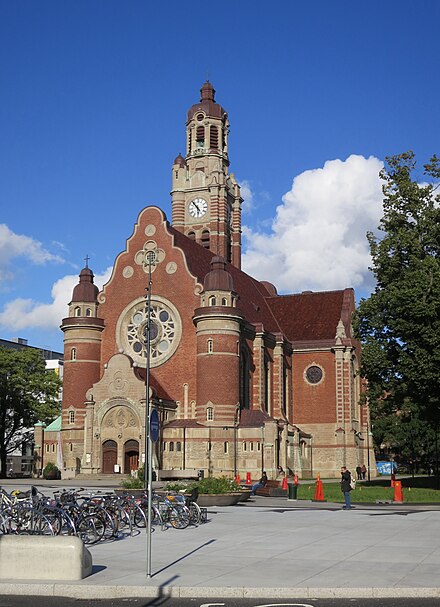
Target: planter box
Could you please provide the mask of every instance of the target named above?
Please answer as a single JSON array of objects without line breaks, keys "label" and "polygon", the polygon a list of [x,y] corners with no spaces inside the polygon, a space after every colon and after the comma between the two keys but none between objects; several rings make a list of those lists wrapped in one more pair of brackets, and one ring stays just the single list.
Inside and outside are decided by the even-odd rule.
[{"label": "planter box", "polygon": [[237,492],[238,493],[212,494],[200,494],[197,500],[197,502],[200,507],[221,506],[230,506],[235,505],[241,500],[242,494]]}]

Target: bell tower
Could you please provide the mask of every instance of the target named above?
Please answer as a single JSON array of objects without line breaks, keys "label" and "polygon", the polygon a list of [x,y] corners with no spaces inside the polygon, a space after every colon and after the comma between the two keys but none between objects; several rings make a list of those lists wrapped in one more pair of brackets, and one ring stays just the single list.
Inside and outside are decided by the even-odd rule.
[{"label": "bell tower", "polygon": [[227,113],[215,100],[215,90],[208,80],[202,87],[200,102],[190,107],[187,115],[186,130],[186,156],[178,155],[174,162],[172,170],[172,226],[240,269],[241,266],[241,203],[240,188],[232,173],[228,172],[229,164],[228,147],[229,122]]}]

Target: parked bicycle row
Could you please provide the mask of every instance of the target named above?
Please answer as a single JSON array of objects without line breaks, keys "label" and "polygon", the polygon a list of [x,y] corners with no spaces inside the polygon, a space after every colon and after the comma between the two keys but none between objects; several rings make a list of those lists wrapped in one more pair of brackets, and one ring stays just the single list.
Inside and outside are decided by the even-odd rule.
[{"label": "parked bicycle row", "polygon": [[[113,493],[89,493],[82,489],[72,489],[55,492],[52,498],[47,496],[32,486],[28,492],[14,491],[9,493],[0,487],[0,534],[74,535],[78,536],[88,545],[104,540],[112,540],[147,527],[148,513],[148,496],[145,492],[139,497],[132,496],[128,490],[121,495]],[[150,514],[152,529],[157,528],[164,530],[170,527],[183,529],[191,525],[196,526],[207,521],[207,512],[205,508],[200,508],[197,503],[197,490],[188,496],[170,493],[162,495],[153,494]]]}]

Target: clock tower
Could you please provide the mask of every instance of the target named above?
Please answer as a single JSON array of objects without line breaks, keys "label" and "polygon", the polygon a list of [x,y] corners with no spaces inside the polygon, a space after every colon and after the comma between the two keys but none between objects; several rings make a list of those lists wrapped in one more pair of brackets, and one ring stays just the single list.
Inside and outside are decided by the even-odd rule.
[{"label": "clock tower", "polygon": [[241,263],[241,203],[240,188],[233,175],[229,171],[228,142],[229,124],[227,112],[215,100],[215,90],[208,80],[202,87],[200,102],[192,106],[188,112],[186,126],[186,156],[178,155],[174,162],[172,172],[172,226],[240,269]]}]

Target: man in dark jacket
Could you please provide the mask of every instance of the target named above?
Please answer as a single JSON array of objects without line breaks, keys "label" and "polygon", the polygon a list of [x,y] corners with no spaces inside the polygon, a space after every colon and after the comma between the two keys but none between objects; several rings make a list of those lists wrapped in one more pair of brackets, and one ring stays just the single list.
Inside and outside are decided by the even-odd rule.
[{"label": "man in dark jacket", "polygon": [[350,490],[351,492],[351,475],[350,471],[345,466],[341,466],[341,490],[344,494],[345,504],[342,509],[351,509]]}]

